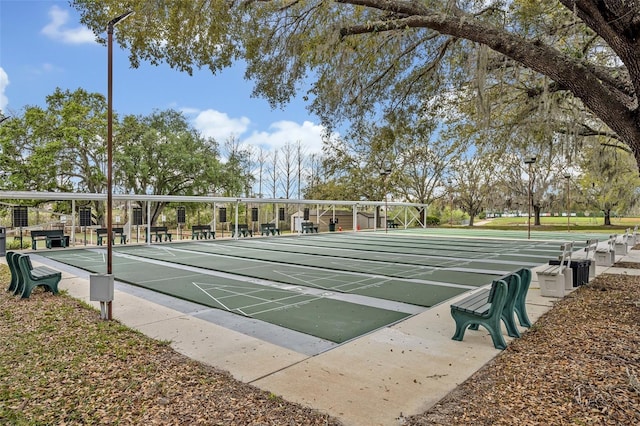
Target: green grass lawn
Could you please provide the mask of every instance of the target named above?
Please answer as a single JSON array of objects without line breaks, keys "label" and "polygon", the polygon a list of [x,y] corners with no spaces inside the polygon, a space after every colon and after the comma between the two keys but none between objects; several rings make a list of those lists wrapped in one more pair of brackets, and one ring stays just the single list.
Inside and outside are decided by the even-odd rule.
[{"label": "green grass lawn", "polygon": [[[572,230],[580,230],[605,233],[615,230],[619,230],[623,231],[627,228],[632,228],[636,225],[640,225],[640,218],[630,217],[619,218],[617,217],[611,219],[612,226],[604,226],[604,217],[569,217],[559,217],[540,217],[541,226],[535,226],[533,216],[531,219],[531,228],[541,232],[545,230],[552,231],[565,230],[569,228]],[[505,217],[489,219],[474,226],[496,229],[520,229],[528,226],[528,221],[525,215],[520,217]]]}]

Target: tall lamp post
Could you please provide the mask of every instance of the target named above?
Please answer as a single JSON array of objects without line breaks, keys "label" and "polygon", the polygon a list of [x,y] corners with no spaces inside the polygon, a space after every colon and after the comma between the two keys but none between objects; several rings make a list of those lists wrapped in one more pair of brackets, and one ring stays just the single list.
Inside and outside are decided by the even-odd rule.
[{"label": "tall lamp post", "polygon": [[567,183],[566,191],[567,207],[567,231],[570,232],[570,206],[571,208],[570,201],[570,181],[571,175],[569,174],[565,174],[564,177],[566,179]]},{"label": "tall lamp post", "polygon": [[528,239],[530,239],[531,229],[531,217],[532,195],[532,166],[536,161],[535,155],[530,157],[525,158],[524,163],[528,165],[528,175],[529,173],[528,180]]},{"label": "tall lamp post", "polygon": [[453,200],[452,181],[450,180],[448,180],[449,191],[450,205],[450,215],[449,222],[450,228],[452,228],[453,218]]},{"label": "tall lamp post", "polygon": [[387,168],[388,169],[380,169],[380,174],[382,178],[383,184],[384,195],[385,207],[385,233],[389,232],[388,231],[388,215],[387,188],[387,178],[391,173],[391,169]]},{"label": "tall lamp post", "polygon": [[[113,67],[112,63],[113,51],[113,34],[115,25],[134,13],[129,11],[109,21],[107,27],[108,41],[107,39],[108,49],[108,102],[107,145],[107,275],[112,275],[112,208],[113,200],[112,175],[113,157],[112,150],[113,127],[112,123],[113,119],[112,97],[113,75]],[[107,319],[112,320],[112,301],[107,301]]]}]

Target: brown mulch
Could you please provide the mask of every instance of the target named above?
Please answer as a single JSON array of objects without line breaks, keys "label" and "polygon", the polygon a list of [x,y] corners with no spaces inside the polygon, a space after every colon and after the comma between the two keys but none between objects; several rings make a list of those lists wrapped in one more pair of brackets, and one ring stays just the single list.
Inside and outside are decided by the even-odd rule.
[{"label": "brown mulch", "polygon": [[612,266],[617,268],[636,269],[640,269],[640,263],[636,262],[628,262],[618,261]]},{"label": "brown mulch", "polygon": [[564,298],[538,320],[534,326],[519,339],[512,341],[506,350],[425,413],[405,419],[405,425],[547,425],[551,424],[602,425],[635,425],[640,423],[640,277],[621,275],[602,275]]},{"label": "brown mulch", "polygon": [[[29,300],[21,300],[3,292],[0,296],[0,424],[137,424],[188,425],[340,425],[336,419],[238,381],[226,373],[194,361],[173,351],[167,342],[155,341],[114,321],[100,321],[96,311],[73,298],[36,291]],[[520,338],[511,342],[506,350],[425,413],[399,419],[399,423],[409,425],[533,425],[566,424],[631,425],[640,423],[640,277],[605,275],[580,288],[560,301]]]},{"label": "brown mulch", "polygon": [[29,298],[22,300],[2,290],[0,296],[0,425],[83,425],[87,424],[162,425],[340,425],[339,421],[309,408],[286,401],[280,397],[234,379],[227,373],[192,360],[174,351],[167,342],[153,340],[114,321],[101,321],[96,310],[69,296],[56,296],[38,289]]}]

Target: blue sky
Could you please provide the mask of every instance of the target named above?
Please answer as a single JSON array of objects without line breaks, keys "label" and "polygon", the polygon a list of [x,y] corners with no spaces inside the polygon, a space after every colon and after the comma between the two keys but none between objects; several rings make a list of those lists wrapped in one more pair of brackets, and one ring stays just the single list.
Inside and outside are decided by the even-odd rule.
[{"label": "blue sky", "polygon": [[[271,150],[276,149],[288,142],[295,143],[300,140],[308,154],[321,151],[321,129],[317,119],[308,113],[303,102],[298,98],[283,109],[273,110],[265,100],[251,97],[252,83],[244,80],[244,70],[241,65],[225,70],[222,74],[213,75],[207,70],[195,71],[193,76],[170,69],[167,65],[154,66],[144,63],[137,69],[130,68],[128,53],[114,43],[113,62],[113,109],[118,114],[148,115],[155,109],[164,110],[169,108],[181,111],[203,135],[215,137],[220,143],[231,136],[239,138],[242,142]],[[107,47],[95,42],[93,34],[79,23],[79,15],[63,0],[0,0],[0,111],[5,115],[20,113],[26,106],[37,105],[45,106],[45,98],[59,88],[72,91],[78,88],[107,95]]]}]

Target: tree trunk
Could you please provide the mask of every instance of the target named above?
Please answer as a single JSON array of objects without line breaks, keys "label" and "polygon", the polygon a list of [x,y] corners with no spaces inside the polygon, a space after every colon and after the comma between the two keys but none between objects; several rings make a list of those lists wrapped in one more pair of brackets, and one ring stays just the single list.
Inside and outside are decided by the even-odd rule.
[{"label": "tree trunk", "polygon": [[611,218],[610,213],[611,215],[611,210],[609,209],[605,209],[604,211],[603,209],[604,217],[604,225],[607,226],[611,226]]},{"label": "tree trunk", "polygon": [[534,216],[534,225],[537,226],[541,226],[541,222],[540,217],[541,209],[540,205],[533,204]]}]

